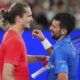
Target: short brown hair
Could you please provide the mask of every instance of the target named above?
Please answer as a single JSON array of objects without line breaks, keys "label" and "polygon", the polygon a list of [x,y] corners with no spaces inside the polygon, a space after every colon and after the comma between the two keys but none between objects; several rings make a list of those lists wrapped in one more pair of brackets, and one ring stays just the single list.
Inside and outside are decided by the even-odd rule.
[{"label": "short brown hair", "polygon": [[10,8],[9,11],[1,10],[1,14],[2,14],[4,20],[9,22],[10,24],[14,24],[15,22],[15,17],[18,16],[22,17],[25,12],[26,12],[24,8],[26,7],[30,7],[29,6],[27,3],[23,3],[17,2],[18,3],[14,3]]}]

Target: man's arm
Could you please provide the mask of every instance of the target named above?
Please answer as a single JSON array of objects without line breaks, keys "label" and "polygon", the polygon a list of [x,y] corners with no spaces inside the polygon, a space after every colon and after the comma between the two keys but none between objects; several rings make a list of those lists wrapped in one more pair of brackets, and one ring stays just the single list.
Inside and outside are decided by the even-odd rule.
[{"label": "man's arm", "polygon": [[67,59],[67,55],[63,49],[64,47],[63,48],[59,47],[57,47],[54,52],[55,56],[54,54],[55,58],[55,67],[56,65],[55,69],[55,73],[57,77],[57,80],[68,80],[68,75],[69,71]]},{"label": "man's arm", "polygon": [[52,45],[51,47],[50,47],[47,49],[45,50],[47,51],[49,56],[50,56],[53,49]]},{"label": "man's arm", "polygon": [[45,56],[36,56],[28,55],[28,63],[39,62],[39,61],[43,61],[48,58]]},{"label": "man's arm", "polygon": [[57,75],[57,80],[68,80],[68,73],[60,73],[58,74]]},{"label": "man's arm", "polygon": [[37,37],[41,42],[43,46],[46,50],[48,53],[48,55],[50,55],[53,49],[52,45],[51,44],[45,37],[41,31],[42,30],[34,29],[32,33],[32,35]]},{"label": "man's arm", "polygon": [[3,71],[2,76],[2,80],[16,80],[14,74],[13,75],[15,68],[15,66],[11,64],[7,63],[4,63]]}]

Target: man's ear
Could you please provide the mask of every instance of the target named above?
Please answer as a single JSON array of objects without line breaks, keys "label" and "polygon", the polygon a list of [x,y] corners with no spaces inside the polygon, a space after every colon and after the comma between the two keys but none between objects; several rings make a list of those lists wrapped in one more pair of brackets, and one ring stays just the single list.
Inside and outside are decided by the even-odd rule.
[{"label": "man's ear", "polygon": [[15,21],[16,22],[21,22],[21,20],[19,16],[16,16]]},{"label": "man's ear", "polygon": [[63,28],[61,31],[62,36],[63,35],[66,35],[67,33],[67,29]]}]

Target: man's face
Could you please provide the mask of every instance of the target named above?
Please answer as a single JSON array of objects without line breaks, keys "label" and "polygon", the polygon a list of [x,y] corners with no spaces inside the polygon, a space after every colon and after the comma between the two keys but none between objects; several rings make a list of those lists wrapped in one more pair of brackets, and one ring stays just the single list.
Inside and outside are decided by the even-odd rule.
[{"label": "man's face", "polygon": [[60,21],[54,19],[52,22],[52,25],[50,27],[51,33],[51,37],[56,40],[57,40],[62,36],[61,33],[60,25]]},{"label": "man's face", "polygon": [[26,8],[24,8],[26,12],[24,13],[22,19],[21,17],[22,21],[21,23],[23,24],[24,28],[30,28],[30,24],[32,20],[33,22],[32,13],[30,7]]}]

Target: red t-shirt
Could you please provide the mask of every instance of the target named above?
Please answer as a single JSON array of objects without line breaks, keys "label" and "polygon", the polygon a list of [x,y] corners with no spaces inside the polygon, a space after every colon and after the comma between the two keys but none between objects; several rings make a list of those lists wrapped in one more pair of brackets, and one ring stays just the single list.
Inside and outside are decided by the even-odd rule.
[{"label": "red t-shirt", "polygon": [[14,31],[10,29],[5,33],[5,34],[3,38],[3,39],[1,47],[0,62],[0,74],[2,74],[3,66],[4,63],[9,63],[15,65],[15,69],[14,74],[16,78],[16,80],[29,80],[29,76],[28,65],[28,60],[26,52],[26,47],[24,42],[21,36],[20,36]]}]

